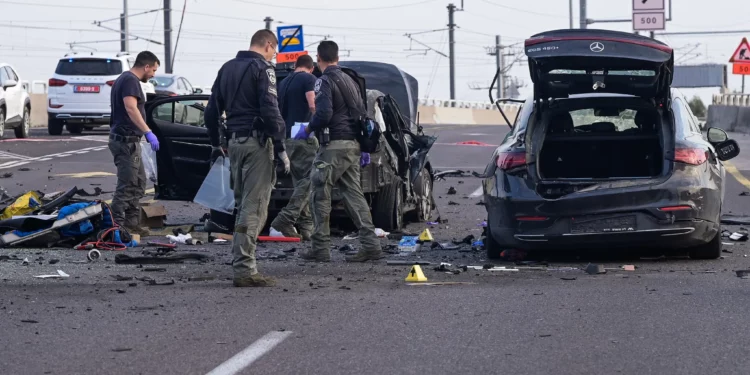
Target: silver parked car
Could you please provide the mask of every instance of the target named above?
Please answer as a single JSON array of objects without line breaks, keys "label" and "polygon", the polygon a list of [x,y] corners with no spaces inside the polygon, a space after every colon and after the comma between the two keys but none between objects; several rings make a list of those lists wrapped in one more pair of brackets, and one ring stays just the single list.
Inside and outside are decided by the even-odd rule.
[{"label": "silver parked car", "polygon": [[154,85],[156,95],[160,95],[173,96],[184,95],[201,94],[203,91],[199,88],[194,88],[188,80],[183,76],[172,74],[158,74],[149,81]]}]

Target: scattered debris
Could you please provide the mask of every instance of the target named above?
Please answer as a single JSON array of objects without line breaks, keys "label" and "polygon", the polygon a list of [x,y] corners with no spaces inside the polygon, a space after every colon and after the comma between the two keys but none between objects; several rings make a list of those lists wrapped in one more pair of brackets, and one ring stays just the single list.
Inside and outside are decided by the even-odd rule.
[{"label": "scattered debris", "polygon": [[184,261],[191,260],[201,262],[206,262],[212,260],[212,257],[204,254],[194,253],[175,253],[174,255],[164,256],[132,256],[124,254],[117,254],[115,257],[115,264],[166,264],[183,263]]},{"label": "scattered debris", "polygon": [[161,205],[152,205],[151,202],[145,202],[141,204],[140,217],[140,221],[143,226],[150,228],[163,228],[165,225],[167,217],[167,211],[165,207]]},{"label": "scattered debris", "polygon": [[130,281],[134,279],[133,277],[129,277],[118,275],[110,275],[110,277],[114,279],[116,281]]},{"label": "scattered debris", "polygon": [[166,236],[170,241],[172,243],[184,244],[189,245],[203,245],[202,241],[197,240],[192,238],[193,237],[189,234],[180,234],[176,236],[172,235],[168,235]]},{"label": "scattered debris", "polygon": [[453,201],[449,201],[448,205],[451,206],[456,206],[461,204],[458,203]]},{"label": "scattered debris", "polygon": [[116,292],[119,294],[125,294],[126,292],[125,290],[121,289],[116,289]]},{"label": "scattered debris", "polygon": [[142,269],[143,272],[167,272],[167,269],[165,268],[153,267],[147,267]]},{"label": "scattered debris", "polygon": [[586,266],[585,272],[590,275],[605,274],[607,273],[603,265],[597,265],[591,264],[590,263]]},{"label": "scattered debris", "polygon": [[134,350],[131,348],[116,348],[111,350],[114,352],[128,352]]},{"label": "scattered debris", "polygon": [[750,279],[750,270],[737,270],[736,273],[737,277],[739,277],[745,279]]},{"label": "scattered debris", "polygon": [[740,193],[739,196],[750,196],[750,192],[745,191],[745,192]]},{"label": "scattered debris", "polygon": [[389,236],[390,234],[389,232],[385,232],[384,230],[380,228],[376,228],[375,231],[376,236],[380,238],[385,238]]},{"label": "scattered debris", "polygon": [[12,172],[8,172],[6,173],[5,173],[1,175],[0,174],[0,178],[7,179],[7,178],[11,178],[13,177],[13,173]]},{"label": "scattered debris", "polygon": [[455,245],[451,243],[441,243],[433,242],[431,248],[432,249],[449,250],[456,250],[460,249],[460,246]]},{"label": "scattered debris", "polygon": [[476,283],[470,282],[440,282],[426,283],[422,282],[424,283],[407,283],[407,285],[412,286],[441,286],[460,285],[476,285]]},{"label": "scattered debris", "polygon": [[40,322],[36,320],[31,320],[27,319],[25,320],[21,320],[22,323],[27,323],[36,324]]},{"label": "scattered debris", "polygon": [[28,266],[30,263],[28,259],[29,258],[24,258],[22,262],[23,267],[24,266]]},{"label": "scattered debris", "polygon": [[574,281],[578,279],[575,277],[562,277],[561,280],[568,281]]},{"label": "scattered debris", "polygon": [[33,169],[26,167],[21,167],[23,168],[19,168],[18,171],[22,171],[24,172],[28,171],[30,171]]},{"label": "scattered debris", "polygon": [[150,280],[145,280],[146,284],[152,286],[165,286],[174,285],[175,283],[176,282],[172,279],[165,281],[159,281],[152,279],[148,279]]},{"label": "scattered debris", "polygon": [[70,276],[61,270],[57,270],[58,274],[54,275],[45,275],[33,276],[36,278],[45,279],[54,278],[58,279],[67,278]]},{"label": "scattered debris", "polygon": [[450,195],[456,195],[457,193],[456,189],[455,188],[451,186],[448,191],[447,194]]},{"label": "scattered debris", "polygon": [[732,251],[727,249],[723,249],[722,252],[725,253],[730,253],[730,254],[734,252]]},{"label": "scattered debris", "polygon": [[625,271],[635,271],[635,265],[623,265],[622,268]]},{"label": "scattered debris", "polygon": [[411,253],[418,251],[420,244],[418,243],[419,237],[413,236],[403,236],[399,243],[398,248],[400,252]]},{"label": "scattered debris", "polygon": [[454,244],[458,245],[463,244],[471,245],[474,241],[475,240],[475,236],[473,235],[468,235],[463,239],[459,241],[458,240],[454,240],[453,243]]},{"label": "scattered debris", "polygon": [[50,259],[49,262],[50,265],[53,265],[59,263],[60,260],[58,259]]},{"label": "scattered debris", "polygon": [[750,225],[750,216],[727,215],[722,215],[721,220],[721,224],[728,225]]},{"label": "scattered debris", "polygon": [[734,241],[741,242],[749,241],[748,240],[749,238],[748,233],[734,232],[729,238]]},{"label": "scattered debris", "polygon": [[434,177],[436,181],[442,180],[446,177],[464,177],[465,172],[464,172],[460,170],[447,170],[449,171],[445,171],[434,173]]},{"label": "scattered debris", "polygon": [[87,259],[92,262],[99,260],[101,258],[101,254],[98,250],[94,249],[91,249],[87,254]]},{"label": "scattered debris", "polygon": [[339,251],[345,253],[357,252],[356,251],[356,249],[351,245],[347,244],[339,248]]}]

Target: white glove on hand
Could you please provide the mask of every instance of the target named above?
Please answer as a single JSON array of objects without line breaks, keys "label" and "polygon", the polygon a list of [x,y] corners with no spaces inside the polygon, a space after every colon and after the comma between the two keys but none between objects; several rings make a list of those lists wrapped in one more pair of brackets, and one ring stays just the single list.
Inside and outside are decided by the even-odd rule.
[{"label": "white glove on hand", "polygon": [[280,153],[279,152],[279,157],[283,163],[284,165],[284,170],[286,174],[289,174],[290,172],[290,161],[285,151],[284,151]]}]

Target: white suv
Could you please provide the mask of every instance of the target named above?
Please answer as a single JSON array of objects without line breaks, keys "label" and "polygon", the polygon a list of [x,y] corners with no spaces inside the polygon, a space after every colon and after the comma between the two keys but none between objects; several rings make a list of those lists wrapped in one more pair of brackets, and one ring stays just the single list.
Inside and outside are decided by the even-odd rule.
[{"label": "white suv", "polygon": [[[48,131],[50,135],[61,135],[64,126],[71,134],[80,134],[85,129],[91,129],[98,126],[109,125],[111,111],[110,96],[112,86],[120,74],[131,69],[135,61],[135,56],[131,56],[126,53],[119,53],[115,56],[77,53],[71,53],[59,60],[53,77],[49,80],[48,97]],[[155,88],[149,83],[142,83],[144,94],[153,93]]]},{"label": "white suv", "polygon": [[5,129],[13,128],[17,138],[28,138],[30,130],[30,124],[31,104],[28,92],[24,89],[19,77],[14,68],[8,64],[0,63],[0,139],[4,136]]}]

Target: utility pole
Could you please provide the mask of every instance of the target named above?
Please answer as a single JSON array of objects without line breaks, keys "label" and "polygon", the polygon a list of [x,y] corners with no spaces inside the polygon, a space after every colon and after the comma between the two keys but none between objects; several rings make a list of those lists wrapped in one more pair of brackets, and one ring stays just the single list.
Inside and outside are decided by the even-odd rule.
[{"label": "utility pole", "polygon": [[265,27],[267,30],[271,30],[272,25],[271,27],[273,21],[275,20],[269,16],[268,16],[264,19],[265,23]]},{"label": "utility pole", "polygon": [[127,52],[127,48],[126,44],[129,37],[126,33],[125,29],[126,27],[125,18],[124,13],[120,13],[120,52]]},{"label": "utility pole", "polygon": [[587,29],[587,0],[580,0],[580,28],[583,29]]},{"label": "utility pole", "polygon": [[449,29],[449,59],[450,81],[450,100],[455,100],[455,47],[454,30],[455,32],[454,14],[456,10],[456,6],[452,3],[447,6],[449,18],[449,24],[447,25]]},{"label": "utility pole", "polygon": [[501,35],[496,35],[496,44],[495,49],[497,70],[498,69],[500,73],[499,74],[498,89],[497,94],[499,100],[505,97],[505,82],[504,78],[505,74],[504,70],[504,57],[502,52],[501,39]]},{"label": "utility pole", "polygon": [[172,38],[171,15],[171,0],[164,0],[164,38],[165,54],[164,58],[165,72],[168,74],[172,74]]},{"label": "utility pole", "polygon": [[569,0],[569,28],[572,29],[574,28],[573,7],[573,0]]},{"label": "utility pole", "polygon": [[129,52],[129,42],[130,36],[129,29],[128,0],[123,0],[123,9],[121,25],[121,48],[122,52]]}]

